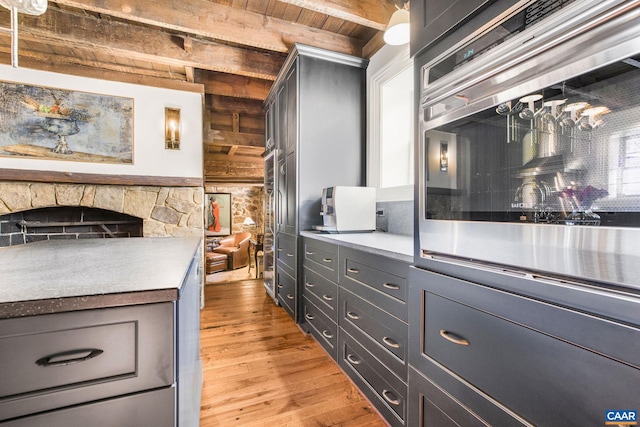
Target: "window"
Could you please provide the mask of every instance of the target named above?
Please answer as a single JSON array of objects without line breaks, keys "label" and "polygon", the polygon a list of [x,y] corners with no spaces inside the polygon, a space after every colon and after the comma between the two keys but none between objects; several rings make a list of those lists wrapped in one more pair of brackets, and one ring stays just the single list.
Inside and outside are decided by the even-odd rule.
[{"label": "window", "polygon": [[413,63],[409,56],[408,46],[396,47],[386,46],[371,59],[369,85],[369,134],[368,185],[378,187],[378,201],[397,200],[411,200],[413,196],[414,158],[414,120],[413,116],[414,92]]}]

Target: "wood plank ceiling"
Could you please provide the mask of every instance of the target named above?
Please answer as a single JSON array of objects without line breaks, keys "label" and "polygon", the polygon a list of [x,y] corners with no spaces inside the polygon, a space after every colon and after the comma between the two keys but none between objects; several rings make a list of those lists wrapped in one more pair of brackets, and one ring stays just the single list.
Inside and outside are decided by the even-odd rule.
[{"label": "wood plank ceiling", "polygon": [[[187,90],[204,87],[205,97],[203,120],[204,180],[206,184],[227,183],[262,183],[262,154],[264,150],[264,115],[262,104],[288,52],[295,42],[369,58],[382,46],[382,33],[399,0],[49,0],[48,10],[39,17],[19,14],[19,66],[96,78]],[[0,32],[0,63],[10,64],[10,36]],[[10,28],[9,11],[0,7],[0,27]]]}]

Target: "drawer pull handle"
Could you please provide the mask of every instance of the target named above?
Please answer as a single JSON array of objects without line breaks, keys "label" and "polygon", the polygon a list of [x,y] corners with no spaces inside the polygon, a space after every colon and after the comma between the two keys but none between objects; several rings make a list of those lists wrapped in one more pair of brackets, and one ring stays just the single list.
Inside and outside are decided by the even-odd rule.
[{"label": "drawer pull handle", "polygon": [[333,260],[330,258],[323,258],[322,261],[326,263],[332,263]]},{"label": "drawer pull handle", "polygon": [[315,286],[315,284],[311,282],[305,282],[305,286],[309,288],[311,288]]},{"label": "drawer pull handle", "polygon": [[283,248],[277,248],[278,253],[279,252],[283,251]]},{"label": "drawer pull handle", "polygon": [[286,256],[288,257],[292,257],[295,255],[292,253],[287,253]]},{"label": "drawer pull handle", "polygon": [[359,269],[353,268],[347,268],[347,271],[351,273],[358,274],[360,272]]},{"label": "drawer pull handle", "polygon": [[393,284],[389,283],[383,283],[383,287],[388,288],[386,289],[396,290],[400,290],[400,286],[398,285]]},{"label": "drawer pull handle", "polygon": [[383,341],[384,344],[391,348],[398,349],[400,348],[400,345],[396,342],[390,338],[385,336],[382,341]]},{"label": "drawer pull handle", "polygon": [[440,330],[440,336],[441,336],[445,339],[453,343],[464,346],[469,346],[470,344],[468,340],[459,337],[445,330]]},{"label": "drawer pull handle", "polygon": [[305,318],[308,320],[314,320],[315,318],[316,317],[311,314],[307,313],[306,315],[305,313]]},{"label": "drawer pull handle", "polygon": [[63,366],[86,361],[98,356],[103,353],[103,350],[97,349],[80,349],[78,350],[73,350],[55,354],[38,359],[35,363],[40,366],[45,367]]},{"label": "drawer pull handle", "polygon": [[360,319],[360,316],[357,314],[353,312],[347,312],[346,315],[350,318],[356,320]]},{"label": "drawer pull handle", "polygon": [[349,362],[354,365],[358,365],[362,362],[361,361],[351,354],[348,354],[347,357],[346,357]]},{"label": "drawer pull handle", "polygon": [[397,406],[401,405],[398,399],[393,395],[393,393],[385,389],[384,389],[382,393],[382,394],[386,401],[393,405]]},{"label": "drawer pull handle", "polygon": [[282,289],[283,287],[283,285],[277,285],[278,290],[279,289]]},{"label": "drawer pull handle", "polygon": [[333,299],[334,298],[330,295],[325,295],[327,294],[323,295],[323,299],[327,301],[332,301]]},{"label": "drawer pull handle", "polygon": [[287,294],[286,297],[291,300],[294,300],[294,296],[291,294]]},{"label": "drawer pull handle", "polygon": [[324,330],[323,330],[322,334],[325,338],[330,339],[332,339],[334,335],[329,332],[330,331]]},{"label": "drawer pull handle", "polygon": [[316,253],[314,252],[308,251],[304,252],[307,254],[305,255],[313,255]]}]

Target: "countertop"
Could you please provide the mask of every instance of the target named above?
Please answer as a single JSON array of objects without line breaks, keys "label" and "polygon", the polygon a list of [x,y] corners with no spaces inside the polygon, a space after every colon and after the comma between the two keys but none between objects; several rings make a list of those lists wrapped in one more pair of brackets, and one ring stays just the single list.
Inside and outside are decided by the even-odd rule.
[{"label": "countertop", "polygon": [[192,259],[200,247],[201,238],[197,237],[163,237],[157,238],[89,239],[83,240],[52,240],[0,248],[0,318],[14,317],[74,310],[176,300]]},{"label": "countertop", "polygon": [[368,252],[411,263],[413,262],[413,237],[411,236],[383,232],[334,234],[318,232],[319,231],[302,231],[300,234],[305,237],[312,238],[326,242],[339,244],[343,246]]}]

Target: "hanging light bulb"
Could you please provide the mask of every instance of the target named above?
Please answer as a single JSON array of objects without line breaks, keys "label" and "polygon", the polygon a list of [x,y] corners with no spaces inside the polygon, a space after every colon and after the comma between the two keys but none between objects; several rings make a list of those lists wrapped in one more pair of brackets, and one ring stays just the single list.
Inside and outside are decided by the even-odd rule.
[{"label": "hanging light bulb", "polygon": [[43,14],[47,8],[48,0],[0,0],[0,6],[10,10],[11,22],[11,58],[12,66],[16,68],[18,67],[18,13],[24,13],[37,16]]},{"label": "hanging light bulb", "polygon": [[410,18],[409,12],[406,8],[406,3],[404,3],[402,8],[398,8],[391,17],[383,38],[386,43],[392,45],[401,45],[409,42],[410,34],[409,30],[410,26],[409,22]]}]

